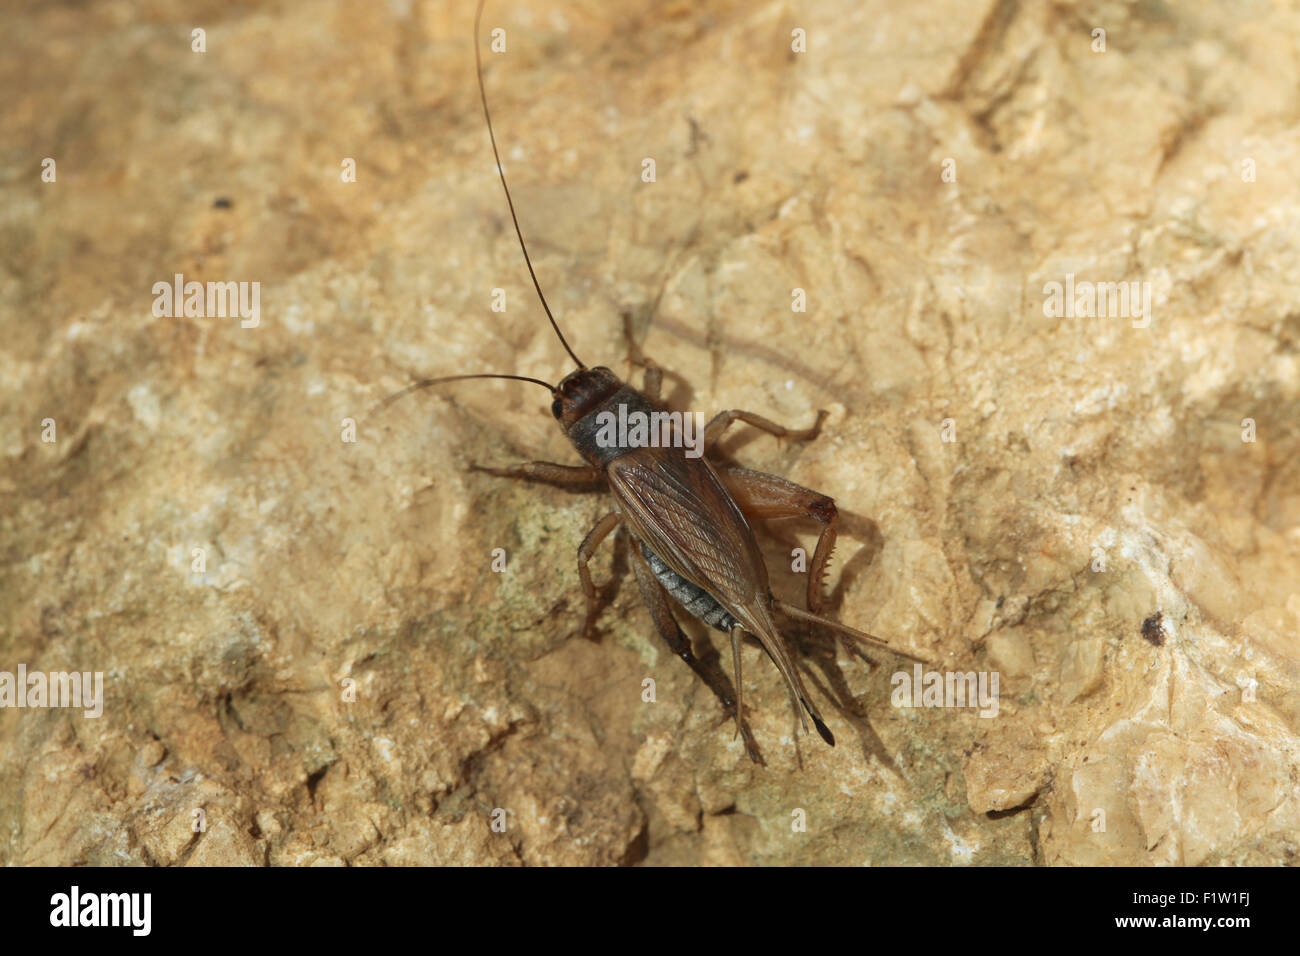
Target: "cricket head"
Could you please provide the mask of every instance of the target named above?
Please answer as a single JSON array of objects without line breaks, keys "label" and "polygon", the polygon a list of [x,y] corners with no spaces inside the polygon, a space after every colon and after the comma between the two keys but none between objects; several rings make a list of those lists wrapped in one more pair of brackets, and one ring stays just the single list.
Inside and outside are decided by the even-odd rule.
[{"label": "cricket head", "polygon": [[607,367],[599,366],[579,368],[567,375],[553,391],[552,413],[567,433],[574,424],[598,409],[623,387],[624,383]]}]

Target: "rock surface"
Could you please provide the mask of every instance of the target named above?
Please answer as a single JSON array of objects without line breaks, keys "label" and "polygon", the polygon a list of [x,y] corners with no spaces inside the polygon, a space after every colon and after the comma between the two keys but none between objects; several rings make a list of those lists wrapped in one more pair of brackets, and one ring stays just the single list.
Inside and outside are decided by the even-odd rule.
[{"label": "rock surface", "polygon": [[[575,547],[609,501],[467,471],[532,458],[577,462],[535,386],[486,381],[421,393],[372,416],[374,403],[417,376],[491,370],[558,379],[569,368],[532,295],[493,168],[474,83],[469,4],[308,2],[280,7],[206,2],[179,20],[172,4],[142,1],[9,11],[0,121],[0,448],[0,670],[103,672],[103,716],[50,708],[0,711],[0,862],[30,864],[522,864],[711,863],[1170,864],[1294,862],[1300,828],[1300,337],[1296,11],[1139,4],[708,3],[490,2],[483,29],[505,28],[506,53],[485,55],[498,136],[542,284],[579,356],[626,372],[623,315],[680,409],[744,408],[795,426],[832,412],[816,442],[787,446],[737,427],[726,445],[741,461],[835,496],[845,520],[830,580],[836,617],[934,657],[944,673],[998,673],[998,710],[894,706],[898,662],[807,643],[808,673],[840,745],[797,737],[777,672],[749,647],[745,692],[767,768],[750,765],[715,700],[657,640],[618,548],[604,548],[592,565],[606,589],[598,643],[582,639]],[[155,316],[153,286],[178,274],[197,281],[259,281],[260,319]],[[1050,315],[1050,283],[1145,282],[1149,315]],[[764,536],[774,569],[815,540],[816,524],[778,522]]]}]

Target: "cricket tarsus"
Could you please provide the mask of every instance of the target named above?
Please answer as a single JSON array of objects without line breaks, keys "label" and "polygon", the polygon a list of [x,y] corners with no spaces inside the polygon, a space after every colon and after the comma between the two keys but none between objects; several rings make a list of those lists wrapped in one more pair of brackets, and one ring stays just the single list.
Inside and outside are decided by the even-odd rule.
[{"label": "cricket tarsus", "polygon": [[483,110],[500,179],[505,194],[515,231],[518,238],[529,274],[542,306],[556,334],[566,351],[580,369],[587,367],[576,355],[563,335],[551,311],[543,293],[530,258],[507,183],[496,142],[484,85],[479,44],[479,28],[485,0],[479,0],[476,12],[474,27],[476,72]]}]

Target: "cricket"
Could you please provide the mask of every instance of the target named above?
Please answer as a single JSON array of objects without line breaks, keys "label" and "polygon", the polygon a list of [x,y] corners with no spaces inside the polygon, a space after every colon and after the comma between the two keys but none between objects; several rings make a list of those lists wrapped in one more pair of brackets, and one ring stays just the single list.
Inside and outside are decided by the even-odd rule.
[{"label": "cricket", "polygon": [[[643,386],[638,390],[604,366],[587,366],[570,346],[552,312],[532,263],[502,165],[487,99],[479,40],[484,0],[479,0],[474,21],[475,65],[479,92],[495,163],[523,258],[539,301],[558,340],[576,367],[556,385],[524,375],[489,372],[421,379],[383,400],[376,412],[414,391],[453,382],[493,378],[520,381],[543,387],[552,394],[551,413],[585,464],[579,466],[538,460],[505,469],[472,465],[472,471],[571,488],[603,485],[613,499],[613,509],[597,521],[579,545],[577,566],[586,607],[582,633],[590,637],[595,623],[598,596],[588,565],[597,548],[617,529],[626,532],[633,541],[631,564],[641,595],[660,638],[713,690],[754,763],[765,763],[743,712],[742,642],[745,635],[753,637],[782,676],[801,730],[807,734],[809,719],[824,742],[834,747],[835,737],[806,689],[795,656],[779,625],[779,617],[826,628],[839,637],[917,661],[926,660],[888,645],[887,641],[823,616],[823,578],[837,539],[838,510],[833,498],[780,477],[721,462],[709,462],[710,451],[733,423],[741,422],[783,440],[810,441],[817,437],[827,413],[822,410],[810,426],[794,430],[747,410],[721,410],[704,426],[701,444],[689,435],[665,435],[689,427],[691,415],[667,411],[661,400],[663,369],[638,353],[629,353],[629,362],[643,369]],[[822,526],[807,574],[806,609],[775,598],[769,585],[769,575],[750,521],[809,517]],[[730,638],[734,676],[734,696],[723,677],[698,659],[675,614],[681,610]],[[662,423],[662,431],[608,427],[631,419]]]},{"label": "cricket", "polygon": [[[0,609],[0,880],[14,872],[10,925],[183,939],[192,934],[196,870],[267,868],[266,925],[295,941],[347,927],[369,943],[395,925],[498,946],[513,929],[531,946],[557,918],[555,879],[484,895],[479,881],[429,870],[514,867],[855,867],[867,902],[859,923],[889,922],[931,947],[1007,925],[1031,941],[1105,927],[1249,928],[1273,898],[1248,899],[1250,871],[1300,860],[1300,202],[1299,3],[1029,3],[1010,0],[402,0],[25,2],[0,6]],[[1105,867],[1205,867],[1228,875],[1177,895],[1123,873],[1117,893],[1059,893],[1044,869],[1065,867],[1106,883]],[[618,901],[567,894],[567,911],[610,916],[620,933],[662,937],[677,911],[605,879]],[[347,877],[341,894],[289,875],[306,868],[420,868],[415,879]],[[1000,869],[996,880],[955,873],[960,892],[932,886],[936,867]]]}]

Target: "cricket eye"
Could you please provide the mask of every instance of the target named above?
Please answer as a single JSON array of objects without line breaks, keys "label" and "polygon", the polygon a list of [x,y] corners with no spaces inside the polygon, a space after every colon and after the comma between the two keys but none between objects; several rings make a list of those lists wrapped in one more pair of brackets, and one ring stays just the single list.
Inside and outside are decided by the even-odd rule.
[{"label": "cricket eye", "polygon": [[557,397],[553,402],[551,408],[552,414],[557,420],[561,417],[562,411],[562,403],[561,399]]}]

